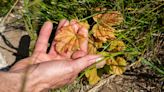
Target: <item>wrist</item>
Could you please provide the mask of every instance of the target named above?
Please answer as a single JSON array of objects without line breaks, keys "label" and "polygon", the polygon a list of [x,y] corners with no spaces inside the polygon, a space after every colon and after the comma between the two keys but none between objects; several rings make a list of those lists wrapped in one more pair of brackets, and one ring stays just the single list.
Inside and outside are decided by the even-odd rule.
[{"label": "wrist", "polygon": [[[43,79],[41,74],[43,74],[39,71],[38,71],[37,67],[40,67],[37,65],[32,65],[34,66],[30,67],[28,72],[29,76],[28,78],[29,82],[27,84],[27,88],[32,88],[32,90],[28,91],[27,89],[27,92],[41,92],[44,90],[46,90],[50,88],[49,84],[43,80],[46,80],[44,79]],[[45,92],[47,91],[44,91]]]},{"label": "wrist", "polygon": [[26,71],[25,69],[9,72],[7,72],[8,76],[12,76],[12,79],[11,80],[17,84],[17,89],[18,89],[20,90],[15,92],[40,92],[43,88],[40,86],[44,84],[40,83],[40,81],[38,75],[33,72],[34,70],[30,67],[31,68],[26,68]]},{"label": "wrist", "polygon": [[27,87],[23,84],[23,74],[22,73],[10,72],[0,72],[0,78],[1,76],[0,80],[1,84],[0,85],[0,92],[12,92],[10,91],[15,92],[22,92],[23,89]]},{"label": "wrist", "polygon": [[14,71],[11,73],[15,72],[13,73],[17,73],[15,74],[20,77],[18,78],[22,80],[18,82],[21,83],[22,87],[23,87],[21,91],[19,92],[40,92],[45,89],[49,88],[48,84],[44,82],[42,82],[42,78],[40,74],[41,73],[38,73],[37,69],[37,65],[34,65],[30,66],[23,70]]}]

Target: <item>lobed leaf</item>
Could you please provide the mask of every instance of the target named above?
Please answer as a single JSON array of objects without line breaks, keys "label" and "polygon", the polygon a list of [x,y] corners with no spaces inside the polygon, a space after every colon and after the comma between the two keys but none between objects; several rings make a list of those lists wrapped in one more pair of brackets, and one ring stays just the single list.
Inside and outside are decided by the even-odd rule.
[{"label": "lobed leaf", "polygon": [[117,57],[116,60],[112,59],[107,60],[106,64],[109,65],[110,65],[110,70],[111,68],[110,73],[112,74],[121,75],[124,71],[125,73],[127,63],[125,59],[121,57]]},{"label": "lobed leaf", "polygon": [[81,44],[86,40],[88,39],[85,37],[85,36],[78,33],[79,29],[78,31],[74,30],[72,26],[71,25],[67,25],[69,26],[66,26],[60,29],[58,34],[56,35],[55,39],[56,43],[55,48],[58,53],[64,53],[68,52],[73,51],[73,52],[79,50],[80,48],[80,44]]},{"label": "lobed leaf", "polygon": [[88,80],[90,85],[93,85],[97,83],[100,79],[100,78],[97,74],[97,70],[98,69],[94,68],[90,70],[88,70],[85,72],[85,76],[86,76]]},{"label": "lobed leaf", "polygon": [[103,26],[96,24],[95,24],[92,29],[93,33],[93,36],[97,39],[103,42],[106,42],[108,40],[115,39],[116,38],[114,33],[115,29],[111,27],[105,28]]},{"label": "lobed leaf", "polygon": [[108,51],[121,51],[125,50],[126,47],[123,41],[119,40],[114,40],[110,42],[110,47],[109,45]]},{"label": "lobed leaf", "polygon": [[108,13],[102,14],[100,14],[96,15],[93,19],[97,22],[102,26],[104,27],[113,26],[119,25],[123,20],[123,18],[122,14],[118,11],[113,11]]}]

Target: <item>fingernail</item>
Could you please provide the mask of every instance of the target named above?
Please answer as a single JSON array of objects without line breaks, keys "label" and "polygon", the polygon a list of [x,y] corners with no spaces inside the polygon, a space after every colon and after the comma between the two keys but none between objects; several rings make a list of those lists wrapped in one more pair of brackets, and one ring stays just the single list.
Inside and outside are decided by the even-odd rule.
[{"label": "fingernail", "polygon": [[96,62],[100,62],[99,61],[104,59],[104,57],[100,57],[96,59]]},{"label": "fingernail", "polygon": [[67,20],[65,20],[64,25],[65,26],[69,25],[69,21]]}]

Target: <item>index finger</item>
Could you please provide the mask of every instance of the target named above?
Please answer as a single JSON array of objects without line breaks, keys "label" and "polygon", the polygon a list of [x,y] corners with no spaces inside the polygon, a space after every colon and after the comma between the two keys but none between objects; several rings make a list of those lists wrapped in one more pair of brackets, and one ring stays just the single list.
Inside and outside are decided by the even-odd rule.
[{"label": "index finger", "polygon": [[48,45],[48,41],[51,33],[52,31],[53,26],[52,22],[48,21],[44,23],[40,31],[38,39],[35,46],[34,53],[39,51],[40,52],[45,52],[46,53]]}]

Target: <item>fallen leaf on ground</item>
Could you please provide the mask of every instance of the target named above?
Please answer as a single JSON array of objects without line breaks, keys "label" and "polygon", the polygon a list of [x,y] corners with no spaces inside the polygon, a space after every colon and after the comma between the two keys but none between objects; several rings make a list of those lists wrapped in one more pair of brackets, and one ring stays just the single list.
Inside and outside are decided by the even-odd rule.
[{"label": "fallen leaf on ground", "polygon": [[116,60],[112,59],[107,60],[106,64],[109,65],[110,65],[110,71],[108,71],[112,74],[121,75],[124,71],[125,73],[127,63],[125,59],[121,57],[117,57]]},{"label": "fallen leaf on ground", "polygon": [[114,40],[110,42],[110,47],[109,45],[108,51],[121,51],[125,50],[126,47],[125,46],[124,42],[120,40]]},{"label": "fallen leaf on ground", "polygon": [[[96,22],[100,19],[103,14],[98,14],[94,16],[93,15],[93,20]],[[104,11],[108,9],[104,7],[101,7],[103,8],[98,7],[94,9],[97,11]]]},{"label": "fallen leaf on ground", "polygon": [[99,14],[92,18],[97,22],[102,26],[105,27],[118,25],[123,21],[123,17],[119,11],[110,11],[112,12],[101,14]]},{"label": "fallen leaf on ground", "polygon": [[105,28],[100,25],[96,24],[95,24],[92,29],[93,33],[93,36],[97,39],[98,39],[103,42],[106,42],[107,40],[114,39],[116,38],[114,33],[115,29],[111,27]]},{"label": "fallen leaf on ground", "polygon": [[93,85],[97,83],[100,79],[100,78],[97,74],[97,70],[98,69],[94,68],[90,70],[88,70],[85,72],[85,76],[86,76],[88,80],[90,85]]}]

